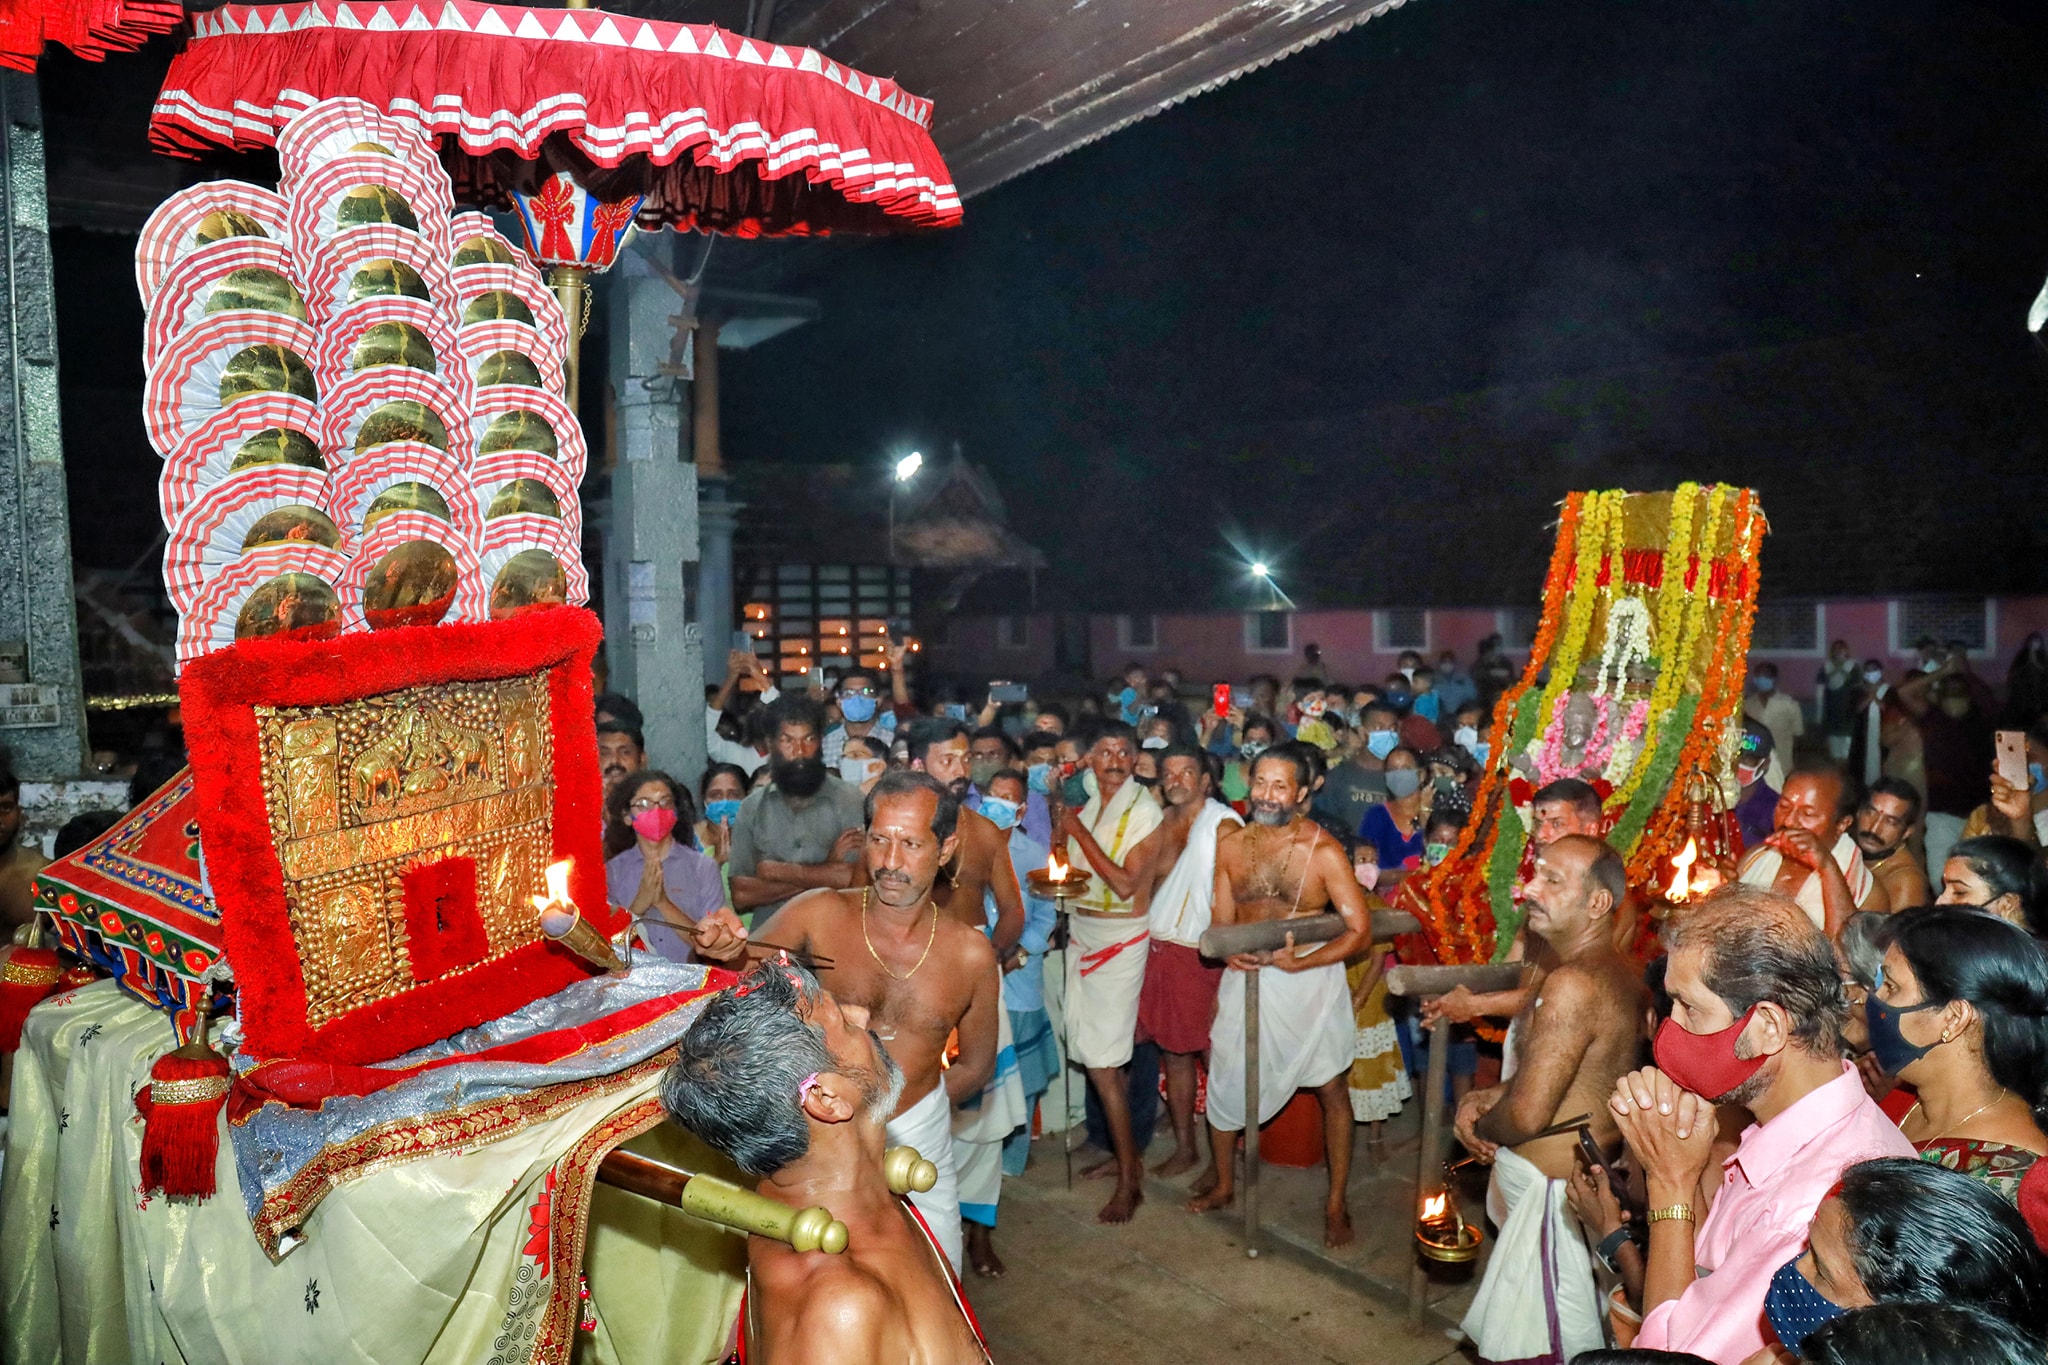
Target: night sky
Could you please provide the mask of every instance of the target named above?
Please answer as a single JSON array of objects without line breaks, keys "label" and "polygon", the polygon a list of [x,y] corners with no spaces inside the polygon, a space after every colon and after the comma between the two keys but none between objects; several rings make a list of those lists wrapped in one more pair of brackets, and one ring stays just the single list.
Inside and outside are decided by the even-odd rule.
[{"label": "night sky", "polygon": [[1765,593],[2048,588],[2048,358],[2022,325],[2048,264],[2048,33],[2040,4],[1898,3],[1887,0],[1413,0],[1404,8],[971,199],[961,230],[812,255],[824,320],[726,361],[726,455],[733,460],[872,461],[957,440],[997,478],[1015,526],[1054,558],[1041,601],[1090,608],[1224,606],[1243,589],[1231,542],[1274,558],[1303,604],[1529,601],[1541,579],[1550,504],[1570,488],[1719,477],[1759,487],[1775,528],[1765,560]]}]

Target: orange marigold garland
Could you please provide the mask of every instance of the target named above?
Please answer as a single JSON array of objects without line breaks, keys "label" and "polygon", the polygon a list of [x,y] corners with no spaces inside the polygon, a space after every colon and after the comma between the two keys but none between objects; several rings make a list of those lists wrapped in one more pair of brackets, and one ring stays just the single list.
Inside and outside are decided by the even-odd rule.
[{"label": "orange marigold garland", "polygon": [[1566,498],[1544,587],[1542,615],[1522,677],[1497,703],[1489,734],[1489,760],[1470,820],[1449,856],[1425,877],[1411,880],[1401,900],[1422,919],[1431,950],[1443,962],[1482,962],[1497,956],[1516,918],[1509,896],[1527,837],[1512,797],[1508,759],[1539,738],[1560,697],[1575,686],[1579,663],[1600,649],[1610,605],[1622,594],[1641,597],[1650,610],[1658,668],[1641,747],[1606,802],[1610,828],[1636,885],[1652,880],[1686,836],[1686,792],[1702,777],[1710,790],[1721,790],[1722,734],[1740,696],[1757,589],[1756,552],[1766,525],[1753,493],[1727,486],[1688,483],[1664,496],[1660,544],[1629,545],[1625,512],[1632,501],[1660,497],[1602,489]]}]

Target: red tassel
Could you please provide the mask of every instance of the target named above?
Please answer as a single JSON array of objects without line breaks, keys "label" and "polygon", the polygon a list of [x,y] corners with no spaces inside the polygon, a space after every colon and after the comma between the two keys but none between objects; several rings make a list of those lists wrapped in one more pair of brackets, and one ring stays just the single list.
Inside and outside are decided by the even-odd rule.
[{"label": "red tassel", "polygon": [[151,1084],[138,1091],[134,1102],[145,1123],[141,1157],[142,1183],[146,1192],[160,1191],[171,1198],[206,1199],[216,1192],[215,1169],[219,1140],[219,1118],[230,1088],[228,1060],[207,1045],[202,1037],[158,1059],[151,1069]]},{"label": "red tassel", "polygon": [[22,1029],[30,1010],[53,992],[59,982],[60,970],[57,954],[53,949],[15,945],[9,948],[0,957],[0,1053],[18,1050]]}]

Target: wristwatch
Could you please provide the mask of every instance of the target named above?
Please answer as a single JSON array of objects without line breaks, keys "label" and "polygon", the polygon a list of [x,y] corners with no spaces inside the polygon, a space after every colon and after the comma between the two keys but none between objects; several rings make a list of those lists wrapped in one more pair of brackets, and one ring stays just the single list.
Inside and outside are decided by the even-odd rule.
[{"label": "wristwatch", "polygon": [[1615,1258],[1621,1245],[1631,1240],[1631,1234],[1628,1226],[1624,1225],[1609,1233],[1600,1243],[1596,1252],[1604,1263],[1617,1275],[1622,1271]]},{"label": "wristwatch", "polygon": [[1646,1222],[1651,1223],[1672,1219],[1694,1222],[1694,1214],[1692,1206],[1688,1203],[1680,1202],[1656,1209],[1648,1210]]}]

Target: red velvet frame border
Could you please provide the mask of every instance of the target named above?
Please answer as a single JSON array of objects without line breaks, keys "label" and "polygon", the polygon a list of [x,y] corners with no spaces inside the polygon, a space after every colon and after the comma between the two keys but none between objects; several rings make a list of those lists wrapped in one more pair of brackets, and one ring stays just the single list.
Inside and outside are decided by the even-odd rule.
[{"label": "red velvet frame border", "polygon": [[385,1060],[548,995],[598,969],[546,938],[459,974],[400,992],[314,1029],[305,1020],[306,995],[258,770],[255,707],[332,704],[437,681],[491,681],[549,668],[554,770],[553,859],[572,859],[571,894],[587,918],[608,934],[623,926],[608,905],[602,842],[602,788],[595,743],[591,662],[603,632],[597,617],[585,609],[555,606],[495,622],[402,628],[310,641],[269,638],[241,642],[187,664],[179,688],[199,806],[206,872],[222,916],[223,948],[235,972],[244,1051],[256,1057],[299,1057],[353,1064]]}]

